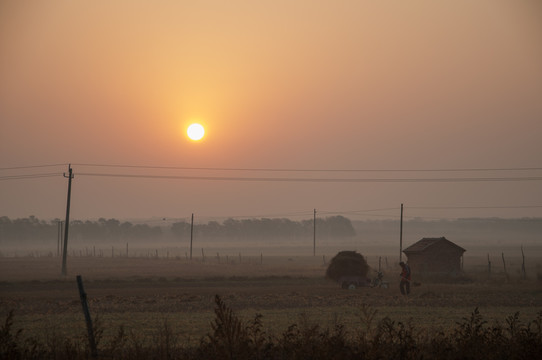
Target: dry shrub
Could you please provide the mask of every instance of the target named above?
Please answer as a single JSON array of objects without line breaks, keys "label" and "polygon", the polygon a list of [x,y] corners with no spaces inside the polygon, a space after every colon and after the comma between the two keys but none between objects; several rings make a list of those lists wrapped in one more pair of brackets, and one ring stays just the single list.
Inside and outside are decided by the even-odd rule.
[{"label": "dry shrub", "polygon": [[268,358],[265,355],[265,350],[272,342],[262,330],[261,314],[257,314],[252,322],[243,322],[232,309],[227,306],[217,294],[215,297],[215,312],[216,318],[211,324],[213,334],[208,334],[206,339],[203,339],[198,352],[201,358],[230,359],[251,359]]}]

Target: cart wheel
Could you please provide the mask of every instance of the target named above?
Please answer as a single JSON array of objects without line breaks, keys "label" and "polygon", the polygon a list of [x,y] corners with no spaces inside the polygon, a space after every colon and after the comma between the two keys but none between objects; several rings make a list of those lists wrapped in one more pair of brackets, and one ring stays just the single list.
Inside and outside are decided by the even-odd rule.
[{"label": "cart wheel", "polygon": [[352,284],[349,284],[348,289],[350,290],[354,290],[356,289],[356,285],[354,283],[350,283]]}]

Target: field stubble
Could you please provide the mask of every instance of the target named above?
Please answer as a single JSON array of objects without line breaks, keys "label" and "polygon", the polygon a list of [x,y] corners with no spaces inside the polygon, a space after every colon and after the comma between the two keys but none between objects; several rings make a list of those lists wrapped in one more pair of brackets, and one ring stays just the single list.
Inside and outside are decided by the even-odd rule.
[{"label": "field stubble", "polygon": [[159,330],[167,323],[183,342],[194,343],[211,331],[210,324],[213,318],[214,298],[217,294],[244,319],[252,319],[258,313],[263,315],[263,325],[268,333],[278,335],[295,323],[308,326],[312,324],[331,328],[337,324],[343,324],[349,332],[354,334],[365,326],[364,311],[368,307],[376,311],[374,321],[377,322],[385,317],[405,323],[410,321],[422,328],[447,331],[478,307],[488,321],[501,321],[519,310],[522,320],[532,320],[542,308],[542,284],[534,278],[523,280],[513,276],[507,282],[502,274],[494,273],[491,278],[482,273],[472,274],[475,281],[458,284],[423,283],[412,288],[412,294],[407,298],[401,296],[398,289],[398,269],[392,267],[385,269],[385,280],[389,281],[390,288],[362,288],[354,290],[343,290],[335,283],[324,278],[325,268],[321,257],[282,257],[266,258],[263,264],[258,257],[241,259],[236,262],[220,263],[216,259],[205,262],[174,259],[128,258],[99,258],[91,257],[69,258],[69,277],[60,276],[60,259],[56,257],[30,258],[0,258],[0,311],[4,316],[11,310],[15,311],[15,328],[24,329],[26,335],[46,340],[57,335],[84,337],[85,325],[75,279],[75,273],[83,276],[91,313],[104,329],[104,341],[111,340],[121,325],[134,336],[152,341]]}]

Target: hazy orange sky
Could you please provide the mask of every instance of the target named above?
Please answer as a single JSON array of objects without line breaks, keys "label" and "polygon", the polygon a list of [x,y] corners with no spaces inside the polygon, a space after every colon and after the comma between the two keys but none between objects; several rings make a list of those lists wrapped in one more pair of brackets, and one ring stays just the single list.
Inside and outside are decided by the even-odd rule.
[{"label": "hazy orange sky", "polygon": [[[19,217],[64,218],[67,182],[61,175],[74,163],[72,218],[188,217],[193,212],[202,218],[235,216],[280,217],[294,214],[311,218],[313,207],[322,215],[336,213],[354,218],[372,215],[397,216],[399,210],[353,213],[349,211],[397,208],[404,202],[407,216],[430,218],[476,216],[542,216],[542,181],[440,182],[291,182],[98,177],[83,174],[95,173],[170,176],[321,178],[463,178],[542,177],[542,170],[457,172],[268,172],[229,170],[188,170],[91,167],[80,164],[106,164],[204,168],[402,170],[542,168],[542,3],[538,1],[317,1],[54,1],[30,2],[2,0],[0,8],[0,216]],[[184,129],[195,119],[207,127],[203,142],[189,142]],[[56,177],[5,180],[8,175],[58,173]],[[13,169],[9,167],[64,164],[45,168]]]}]

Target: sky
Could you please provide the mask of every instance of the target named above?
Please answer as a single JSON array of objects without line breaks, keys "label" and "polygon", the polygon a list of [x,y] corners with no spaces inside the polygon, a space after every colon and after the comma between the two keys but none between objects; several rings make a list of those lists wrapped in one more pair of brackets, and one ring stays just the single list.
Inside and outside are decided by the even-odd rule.
[{"label": "sky", "polygon": [[[398,217],[403,202],[406,218],[511,217],[542,217],[542,4],[538,1],[399,1],[318,1],[61,1],[31,2],[4,0],[0,4],[0,216],[52,219],[65,217],[68,180],[63,175],[72,163],[73,173],[71,218],[188,218],[194,212],[199,219],[238,217],[305,217],[335,215],[375,219]],[[186,138],[186,127],[194,121],[203,124],[207,135],[197,143]],[[434,181],[442,178],[487,179],[492,181]]]}]

